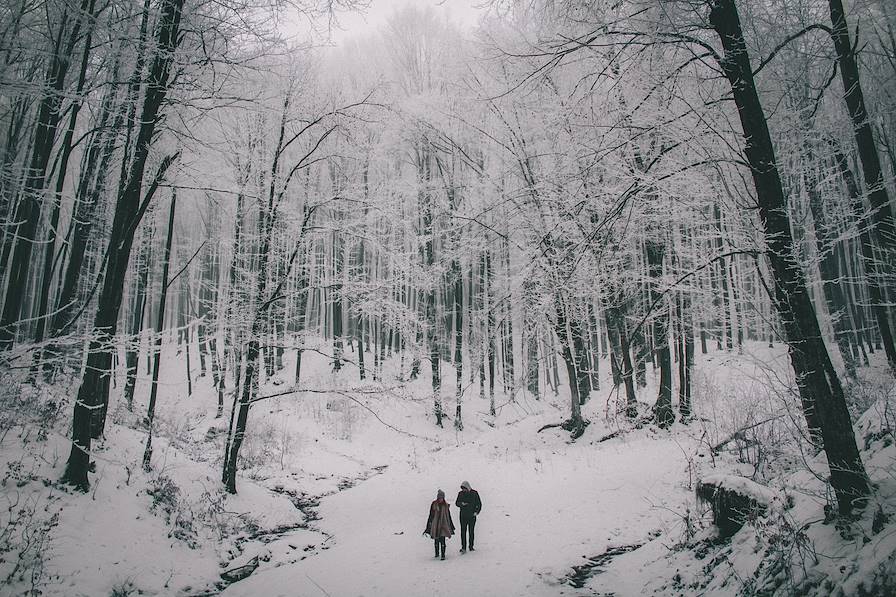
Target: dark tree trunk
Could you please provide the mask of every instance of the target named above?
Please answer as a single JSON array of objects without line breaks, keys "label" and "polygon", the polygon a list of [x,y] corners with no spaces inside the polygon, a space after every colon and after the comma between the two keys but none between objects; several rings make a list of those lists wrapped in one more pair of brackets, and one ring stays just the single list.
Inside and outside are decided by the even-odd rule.
[{"label": "dark tree trunk", "polygon": [[714,0],[710,14],[710,21],[720,38],[725,53],[720,65],[731,86],[746,141],[745,150],[757,194],[759,214],[764,230],[774,287],[774,301],[782,323],[807,422],[814,435],[821,435],[840,512],[845,514],[862,505],[870,490],[868,479],[856,444],[852,425],[841,386],[822,339],[817,319],[801,269],[795,258],[787,205],[777,167],[777,162],[766,119],[757,92],[736,5],[733,0]]},{"label": "dark tree trunk", "polygon": [[[355,329],[358,351],[357,349],[360,381],[366,380],[365,357],[365,341],[364,334],[363,317],[360,311],[355,310],[356,324]],[[361,277],[365,282],[367,277],[364,269],[365,265],[365,248],[364,241],[360,240],[357,246],[356,253],[356,263]],[[367,169],[365,168],[363,175],[364,179],[365,197],[367,186]]]},{"label": "dark tree trunk", "polygon": [[[36,314],[38,317],[34,340],[37,343],[43,342],[48,319],[53,317],[48,311],[50,293],[53,277],[53,265],[62,198],[69,162],[73,148],[73,139],[79,113],[82,106],[82,94],[84,89],[92,44],[94,0],[90,0],[87,17],[91,22],[84,40],[77,85],[75,91],[76,99],[70,109],[68,126],[63,140],[58,167],[56,186],[53,198],[49,227],[49,237],[44,248],[43,279],[40,287]],[[34,365],[32,373],[36,374],[40,365],[42,351],[36,350],[34,357]]]},{"label": "dark tree trunk", "polygon": [[26,288],[32,275],[31,270],[33,263],[31,256],[41,215],[43,198],[47,182],[47,171],[59,124],[62,116],[61,109],[67,75],[73,50],[80,36],[80,30],[88,7],[94,0],[82,0],[68,36],[69,17],[67,9],[63,12],[45,76],[46,91],[39,104],[31,156],[23,189],[15,211],[16,239],[10,261],[4,306],[0,323],[0,350],[8,350],[15,340],[17,324],[24,301]]},{"label": "dark tree trunk", "polygon": [[[441,380],[440,373],[441,351],[439,345],[438,322],[436,306],[438,285],[436,280],[430,280],[425,291],[424,302],[425,344],[431,364],[431,380],[433,400],[433,410],[437,425],[442,428],[443,410],[441,395]],[[434,239],[435,233],[433,221],[434,199],[430,188],[431,180],[430,148],[423,146],[418,153],[418,174],[421,184],[425,187],[419,194],[419,202],[422,213],[422,230],[424,238],[423,253],[423,264],[428,272],[434,273]]]},{"label": "dark tree trunk", "polygon": [[126,367],[126,379],[123,392],[123,396],[129,412],[133,410],[133,400],[136,383],[140,345],[140,335],[143,329],[144,316],[146,301],[146,292],[151,266],[151,248],[155,231],[151,228],[146,234],[139,250],[135,266],[136,272],[136,278],[133,296],[129,335],[127,343],[125,359]]},{"label": "dark tree trunk", "polygon": [[643,389],[647,384],[647,361],[652,359],[652,353],[648,339],[645,334],[642,328],[635,331],[630,339],[635,358],[634,363],[635,369],[634,373],[636,386]]},{"label": "dark tree trunk", "polygon": [[85,491],[90,486],[87,477],[90,455],[91,439],[101,432],[105,422],[105,409],[108,399],[112,351],[112,339],[116,331],[125,276],[135,230],[159,181],[174,158],[166,159],[161,166],[141,206],[140,202],[143,176],[160,109],[167,94],[171,67],[179,38],[179,29],[183,0],[165,0],[162,5],[157,37],[158,48],[149,71],[147,88],[140,120],[141,124],[126,185],[118,197],[113,222],[103,285],[99,298],[86,365],[75,403],[72,434],[73,442],[63,481]]},{"label": "dark tree trunk", "polygon": [[[145,0],[143,6],[136,62],[128,84],[127,98],[119,108],[115,106],[116,88],[110,89],[104,97],[98,130],[91,135],[91,141],[87,151],[86,165],[82,171],[76,195],[75,209],[69,234],[71,241],[69,249],[69,258],[63,280],[62,289],[56,301],[56,308],[50,335],[55,338],[64,333],[77,317],[72,317],[82,271],[90,269],[84,267],[84,257],[87,252],[96,215],[106,190],[106,186],[122,124],[126,123],[125,129],[124,156],[121,164],[118,195],[122,194],[126,182],[130,140],[136,123],[135,118],[146,57],[144,51],[146,43],[150,5],[149,0]],[[118,61],[117,58],[112,70],[112,80],[118,80]],[[151,364],[147,358],[147,369]],[[109,118],[113,121],[109,127]]]},{"label": "dark tree trunk", "polygon": [[105,100],[100,121],[100,131],[93,134],[87,150],[86,163],[82,171],[76,193],[75,204],[69,238],[68,260],[62,280],[62,287],[56,300],[50,335],[53,339],[59,337],[71,323],[80,281],[84,266],[84,261],[96,217],[96,211],[99,206],[106,188],[106,179],[115,150],[117,134],[113,131],[120,126],[123,119],[120,114],[114,120],[110,131],[102,131],[108,126],[111,115],[113,98],[111,91]]},{"label": "dark tree trunk", "polygon": [[653,240],[646,240],[646,251],[649,277],[651,281],[650,288],[651,305],[655,305],[655,312],[652,316],[652,332],[660,375],[658,396],[654,408],[654,414],[659,428],[667,429],[674,421],[671,398],[672,394],[672,367],[668,336],[669,332],[669,316],[668,307],[665,300],[661,300],[661,296],[657,287],[658,281],[662,274],[665,249],[664,243]]},{"label": "dark tree trunk", "polygon": [[452,263],[452,270],[454,274],[454,297],[455,333],[454,360],[456,371],[456,405],[454,425],[456,430],[463,430],[462,413],[463,387],[463,322],[463,277],[459,263],[455,259]]},{"label": "dark tree trunk", "polygon": [[743,343],[743,332],[744,328],[743,313],[739,297],[739,286],[737,274],[737,262],[736,255],[727,260],[727,273],[729,280],[729,287],[732,316],[729,327],[730,333],[729,339],[732,343],[728,348],[733,348],[733,338],[735,329],[738,349],[741,350]]},{"label": "dark tree trunk", "polygon": [[257,374],[256,370],[259,362],[260,348],[257,336],[260,331],[260,327],[256,325],[253,330],[253,334],[248,343],[244,373],[242,377],[241,384],[234,393],[239,396],[238,409],[231,440],[228,446],[228,450],[225,456],[224,477],[225,490],[232,494],[236,494],[236,473],[239,453],[246,432],[249,408],[257,386]]},{"label": "dark tree trunk", "polygon": [[849,327],[849,317],[846,311],[847,307],[842,286],[842,279],[837,256],[834,247],[836,236],[829,227],[823,205],[823,199],[819,190],[817,178],[814,173],[815,164],[813,164],[811,149],[807,154],[807,164],[803,167],[806,174],[805,181],[809,204],[815,226],[815,235],[817,251],[819,256],[819,270],[821,275],[823,292],[831,319],[836,343],[848,376],[855,377],[856,365],[851,352],[850,339],[852,331]]},{"label": "dark tree trunk", "polygon": [[294,376],[294,384],[299,387],[300,381],[303,351],[306,329],[306,318],[309,298],[307,260],[306,252],[307,248],[303,248],[303,252],[300,258],[297,274],[298,278],[297,283],[296,334],[296,360]]},{"label": "dark tree trunk", "polygon": [[[860,233],[859,240],[861,255],[861,261],[865,274],[865,279],[873,313],[881,336],[883,346],[891,371],[896,372],[896,340],[893,335],[888,315],[888,311],[879,273],[879,264],[875,254],[874,243],[866,221],[866,210],[858,184],[846,156],[840,149],[836,141],[831,141],[832,147],[840,174],[850,199],[850,206],[854,216],[857,220],[857,227]],[[863,335],[868,336],[866,327],[862,325]],[[872,346],[869,340],[868,347]]]},{"label": "dark tree trunk", "polygon": [[588,312],[588,320],[590,333],[589,340],[590,372],[590,381],[591,389],[595,391],[600,390],[599,371],[599,362],[600,358],[599,345],[599,332],[598,320],[595,313],[594,305],[589,301],[587,306]]},{"label": "dark tree trunk", "polygon": [[171,251],[174,227],[177,195],[175,190],[172,194],[169,213],[166,243],[163,258],[160,293],[156,323],[153,354],[153,368],[150,395],[146,417],[147,431],[147,437],[142,462],[143,469],[147,471],[151,470],[152,445],[154,416],[157,398],[162,346],[163,342],[164,320],[169,285],[168,278],[171,256]]},{"label": "dark tree trunk", "polygon": [[590,388],[586,367],[582,326],[579,320],[569,312],[568,300],[555,293],[555,331],[561,346],[563,360],[566,366],[570,391],[570,418],[562,424],[563,428],[570,432],[572,438],[576,439],[582,435],[588,423],[582,416],[581,407]]},{"label": "dark tree trunk", "polygon": [[[728,258],[720,257],[717,261],[717,274],[721,289],[721,326],[719,344],[718,349],[722,348],[721,342],[723,337],[727,350],[733,349],[733,328],[734,322],[731,317],[731,294],[728,281]],[[718,234],[715,242],[717,255],[723,254],[723,242],[724,230],[719,206],[716,202],[713,206],[713,213]]]},{"label": "dark tree trunk", "polygon": [[621,345],[618,322],[619,316],[617,308],[611,306],[605,305],[604,310],[604,314],[610,351],[609,355],[613,385],[615,389],[622,384],[621,355],[622,350]]},{"label": "dark tree trunk", "polygon": [[526,349],[526,380],[527,390],[536,400],[540,399],[539,374],[538,347],[537,332],[533,321],[527,322]]},{"label": "dark tree trunk", "polygon": [[678,317],[680,323],[681,337],[679,341],[681,356],[679,363],[679,414],[682,422],[688,423],[692,416],[692,376],[694,357],[694,329],[691,299],[686,289],[681,293],[679,302]]},{"label": "dark tree trunk", "polygon": [[503,366],[502,371],[505,390],[512,402],[515,398],[515,367],[513,333],[513,318],[512,297],[509,285],[510,259],[509,243],[505,237],[503,241],[503,251],[504,271],[508,278],[508,285],[504,311],[503,332],[502,342]]},{"label": "dark tree trunk", "polygon": [[188,315],[192,301],[189,284],[186,282],[187,276],[181,277],[181,315],[182,321],[181,328],[184,340],[185,364],[186,369],[187,391],[188,396],[192,395],[191,353],[192,331],[192,327]]},{"label": "dark tree trunk", "polygon": [[[843,288],[847,307],[844,314],[849,318],[853,335],[851,340],[855,350],[855,359],[860,360],[865,367],[870,365],[865,346],[866,323],[864,316],[864,309],[860,302],[861,288],[857,288],[858,282],[845,284]],[[835,244],[835,249],[838,259],[838,265],[841,271],[847,275],[849,280],[864,280],[864,272],[858,272],[862,268],[855,266],[857,249],[851,248],[855,241],[851,239],[845,239]]]},{"label": "dark tree trunk", "polygon": [[475,295],[475,300],[477,320],[477,333],[471,335],[471,340],[476,337],[476,344],[475,357],[478,363],[479,385],[479,395],[480,399],[485,399],[486,395],[486,371],[485,366],[486,356],[487,320],[485,316],[486,304],[485,275],[485,262],[484,255],[480,255],[476,280],[477,289]]},{"label": "dark tree trunk", "polygon": [[496,414],[495,407],[495,386],[496,364],[496,348],[495,344],[496,324],[494,299],[493,290],[493,274],[490,251],[487,248],[484,257],[484,278],[485,302],[487,314],[486,319],[486,356],[488,373],[490,410],[490,415],[494,416]]},{"label": "dark tree trunk", "polygon": [[842,0],[829,0],[830,15],[833,28],[833,40],[837,52],[844,92],[844,99],[853,124],[855,139],[871,206],[875,237],[885,256],[884,262],[892,268],[896,255],[896,227],[884,179],[880,160],[862,90],[859,71],[849,31]]},{"label": "dark tree trunk", "polygon": [[334,351],[332,365],[333,372],[341,370],[343,362],[343,324],[342,293],[340,284],[331,294],[332,306],[332,314],[333,343]]}]

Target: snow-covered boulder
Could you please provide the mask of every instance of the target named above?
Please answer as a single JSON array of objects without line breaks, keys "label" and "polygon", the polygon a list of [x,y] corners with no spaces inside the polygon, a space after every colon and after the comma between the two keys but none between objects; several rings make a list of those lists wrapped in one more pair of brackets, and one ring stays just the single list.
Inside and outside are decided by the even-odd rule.
[{"label": "snow-covered boulder", "polygon": [[697,497],[711,507],[715,524],[718,528],[721,537],[730,537],[740,530],[746,520],[752,517],[763,514],[776,502],[781,502],[780,493],[744,477],[727,474],[712,474],[703,477],[698,483],[696,489]]}]

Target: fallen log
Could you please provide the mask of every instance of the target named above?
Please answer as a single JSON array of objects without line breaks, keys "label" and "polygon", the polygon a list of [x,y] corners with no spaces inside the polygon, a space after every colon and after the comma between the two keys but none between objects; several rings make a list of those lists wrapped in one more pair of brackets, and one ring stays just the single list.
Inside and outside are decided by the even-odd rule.
[{"label": "fallen log", "polygon": [[744,477],[733,475],[715,474],[704,477],[697,483],[696,493],[699,500],[709,505],[713,513],[713,521],[719,530],[720,537],[729,538],[742,528],[746,521],[766,513],[773,503],[781,499],[778,492]]},{"label": "fallen log", "polygon": [[259,560],[258,556],[254,556],[248,563],[225,571],[220,574],[220,577],[225,581],[229,583],[237,582],[246,578],[252,574],[257,568],[259,564]]}]

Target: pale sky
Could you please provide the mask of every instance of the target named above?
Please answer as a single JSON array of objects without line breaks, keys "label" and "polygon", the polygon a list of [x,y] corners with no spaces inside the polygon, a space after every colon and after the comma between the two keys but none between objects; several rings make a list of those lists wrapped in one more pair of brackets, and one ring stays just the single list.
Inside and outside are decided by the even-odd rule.
[{"label": "pale sky", "polygon": [[332,40],[337,43],[352,37],[369,35],[382,27],[392,13],[408,4],[422,8],[430,7],[438,14],[462,28],[471,28],[476,24],[479,17],[487,11],[482,5],[487,4],[489,0],[370,0],[370,5],[361,15],[357,12],[339,14],[339,23],[342,30],[334,28],[332,32]]}]

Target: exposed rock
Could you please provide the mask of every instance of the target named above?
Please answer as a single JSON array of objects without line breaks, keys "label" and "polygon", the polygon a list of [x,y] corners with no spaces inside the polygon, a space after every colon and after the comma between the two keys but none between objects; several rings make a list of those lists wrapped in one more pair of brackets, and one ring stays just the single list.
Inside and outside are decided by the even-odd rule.
[{"label": "exposed rock", "polygon": [[696,492],[698,498],[712,508],[714,524],[719,528],[720,537],[727,538],[732,536],[741,529],[745,521],[765,513],[773,503],[780,499],[778,492],[741,476],[720,474],[706,476],[697,483]]}]

